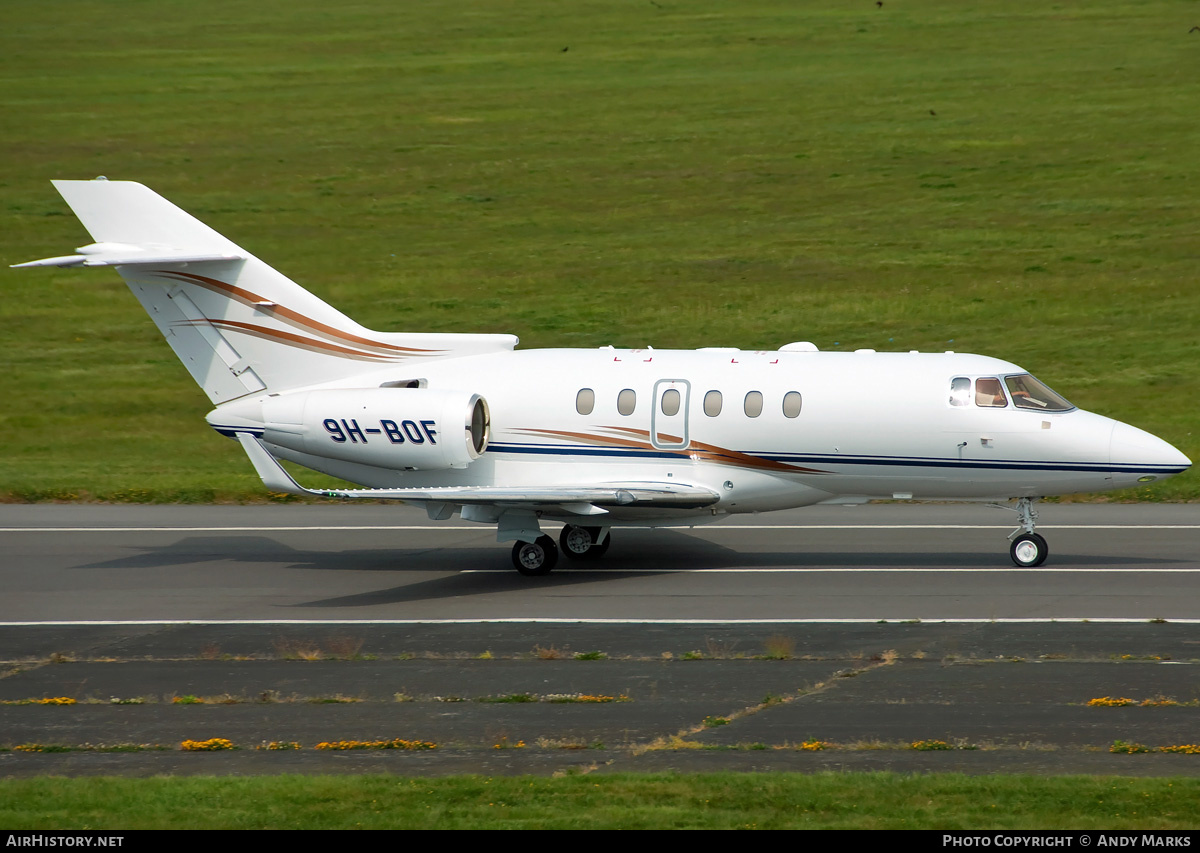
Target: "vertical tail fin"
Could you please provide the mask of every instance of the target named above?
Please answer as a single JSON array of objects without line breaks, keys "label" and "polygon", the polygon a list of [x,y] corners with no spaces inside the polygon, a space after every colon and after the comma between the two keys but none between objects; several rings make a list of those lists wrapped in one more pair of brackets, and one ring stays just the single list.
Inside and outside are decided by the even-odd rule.
[{"label": "vertical tail fin", "polygon": [[517,338],[506,335],[382,333],[366,329],[147,187],[133,182],[99,180],[52,182],[95,241],[75,254],[16,266],[115,266],[191,374],[216,405],[254,392],[277,391],[344,378],[386,365],[514,348]]}]

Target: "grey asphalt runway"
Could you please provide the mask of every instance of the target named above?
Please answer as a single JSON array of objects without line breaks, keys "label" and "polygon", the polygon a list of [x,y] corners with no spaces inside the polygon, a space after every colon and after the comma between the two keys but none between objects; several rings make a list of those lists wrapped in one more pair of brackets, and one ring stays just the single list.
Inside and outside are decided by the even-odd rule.
[{"label": "grey asphalt runway", "polygon": [[[431,522],[401,506],[165,507],[44,505],[0,507],[0,775],[77,774],[389,772],[413,775],[644,771],[881,769],[925,771],[1200,775],[1200,755],[1111,753],[1114,741],[1173,747],[1200,741],[1200,508],[1190,506],[1052,505],[1041,508],[1051,559],[1041,570],[1016,570],[1007,561],[1008,514],[984,507],[891,505],[818,509],[742,518],[695,530],[621,531],[602,564],[567,564],[546,579],[521,578],[489,528]],[[439,744],[430,752],[332,752],[313,749],[322,740],[423,739]],[[239,751],[198,755],[179,751],[183,739],[230,738]],[[117,743],[154,744],[165,751],[96,752],[80,746]],[[67,745],[73,751],[45,754],[13,749],[27,743]],[[304,748],[287,753],[253,749],[269,741],[294,741]],[[557,695],[607,696],[625,701],[553,703]],[[1090,698],[1128,697],[1125,707],[1090,707]],[[72,697],[70,707],[37,704],[46,697]],[[941,741],[946,749],[913,750],[919,741]],[[824,751],[798,748],[813,739],[830,744]]]},{"label": "grey asphalt runway", "polygon": [[409,620],[466,619],[734,620],[1200,619],[1200,507],[1193,505],[1043,505],[1039,529],[1050,542],[1050,559],[1039,569],[1015,569],[1006,555],[1012,514],[983,506],[899,505],[819,508],[737,518],[694,529],[616,530],[612,547],[600,562],[573,563],[563,558],[553,575],[532,580],[518,575],[509,565],[509,545],[496,544],[492,528],[458,522],[429,523],[422,511],[395,506],[333,504],[318,506],[0,506],[0,623],[115,620]]}]

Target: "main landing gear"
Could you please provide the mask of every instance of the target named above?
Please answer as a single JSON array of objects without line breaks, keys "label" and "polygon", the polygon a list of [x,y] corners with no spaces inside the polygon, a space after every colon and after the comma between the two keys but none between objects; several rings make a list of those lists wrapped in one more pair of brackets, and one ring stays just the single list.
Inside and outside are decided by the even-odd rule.
[{"label": "main landing gear", "polygon": [[603,556],[609,548],[611,537],[606,529],[599,527],[584,527],[573,525],[565,525],[562,529],[559,539],[559,544],[563,553],[570,558],[590,560]]},{"label": "main landing gear", "polygon": [[548,574],[556,565],[558,557],[558,551],[553,539],[547,535],[540,535],[535,542],[516,541],[512,550],[512,561],[517,571],[526,576],[540,576]]},{"label": "main landing gear", "polygon": [[1048,545],[1045,537],[1033,532],[1038,515],[1032,505],[1036,499],[1020,498],[1015,508],[1003,507],[1016,512],[1019,517],[1019,527],[1008,536],[1011,540],[1010,555],[1015,565],[1022,568],[1030,568],[1042,565],[1048,556]]},{"label": "main landing gear", "polygon": [[612,538],[606,528],[565,525],[562,530],[556,547],[553,537],[541,535],[533,542],[516,541],[512,550],[512,563],[521,574],[528,576],[542,576],[551,572],[558,560],[559,548],[570,559],[590,560],[602,557],[609,547]]}]

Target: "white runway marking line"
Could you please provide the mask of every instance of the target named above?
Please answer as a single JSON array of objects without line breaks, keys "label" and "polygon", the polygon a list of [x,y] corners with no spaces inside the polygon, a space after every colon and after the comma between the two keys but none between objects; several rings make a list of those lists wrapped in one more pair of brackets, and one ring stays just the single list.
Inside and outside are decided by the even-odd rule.
[{"label": "white runway marking line", "polygon": [[[407,531],[460,531],[489,533],[488,527],[432,525],[401,525],[397,526],[350,526],[158,527],[0,527],[0,533],[89,533],[104,532],[127,533],[154,532],[258,532]],[[703,525],[653,528],[621,527],[622,530],[647,529],[734,532],[744,530],[1004,530],[1013,528],[1013,524],[970,525],[934,524],[790,525],[741,525],[715,526]],[[1043,524],[1036,527],[1042,530],[1200,530],[1200,524]]]},{"label": "white runway marking line", "polygon": [[[669,619],[526,617],[369,620],[342,619],[278,620],[110,620],[19,622],[0,622],[0,628],[15,627],[172,626],[208,626],[369,625],[469,625],[501,623],[510,624],[532,624],[536,623],[618,625],[700,625],[877,624],[899,625],[908,624],[1048,624],[1059,623],[1144,624],[1152,621],[1146,618],[1120,617],[956,618],[917,618],[909,616],[882,618],[849,618]],[[1165,619],[1167,623],[1200,624],[1197,618]],[[1190,665],[1182,661],[1156,661],[1160,664]]]},{"label": "white runway marking line", "polygon": [[311,531],[320,532],[343,531],[395,531],[406,530],[429,531],[471,531],[484,533],[491,532],[485,528],[458,526],[430,525],[432,526],[305,526],[237,527],[84,527],[0,528],[0,533],[33,532],[49,533],[53,532],[72,533],[117,532],[125,533],[136,532],[296,532]]},{"label": "white runway marking line", "polygon": [[[1014,566],[989,568],[855,567],[800,567],[778,568],[744,567],[702,568],[608,568],[586,569],[558,568],[553,574],[593,574],[600,575],[690,573],[694,574],[809,573],[985,573],[1013,572],[1024,575],[1035,574],[1072,573],[1200,573],[1200,566],[1188,568],[1061,568],[1051,567],[1023,568]],[[460,574],[484,573],[493,574],[510,574],[513,569],[463,569],[456,572]]]}]

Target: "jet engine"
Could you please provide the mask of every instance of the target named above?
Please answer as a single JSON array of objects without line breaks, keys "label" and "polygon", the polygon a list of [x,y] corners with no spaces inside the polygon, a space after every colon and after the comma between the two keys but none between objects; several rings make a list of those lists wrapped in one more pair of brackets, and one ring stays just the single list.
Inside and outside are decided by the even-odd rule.
[{"label": "jet engine", "polygon": [[428,470],[466,467],[486,450],[491,419],[485,399],[471,392],[417,388],[370,388],[307,391],[270,397],[262,402],[263,438],[266,443],[312,455],[393,469]]}]

